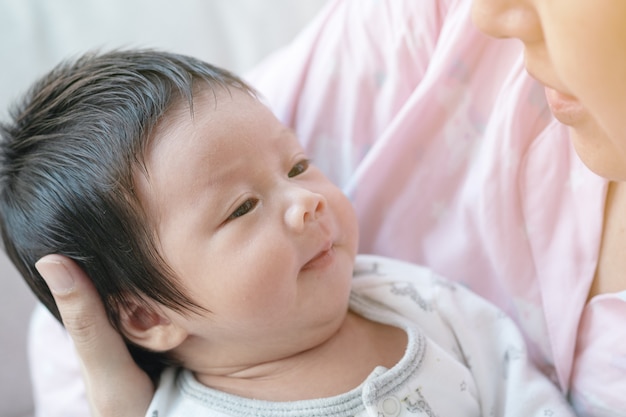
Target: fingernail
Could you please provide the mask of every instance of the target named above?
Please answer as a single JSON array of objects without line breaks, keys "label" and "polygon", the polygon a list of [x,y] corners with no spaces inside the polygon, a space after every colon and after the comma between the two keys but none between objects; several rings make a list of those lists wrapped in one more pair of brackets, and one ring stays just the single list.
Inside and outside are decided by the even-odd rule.
[{"label": "fingernail", "polygon": [[73,277],[65,266],[61,261],[51,260],[44,258],[36,262],[35,266],[46,282],[52,292],[59,295],[69,294],[74,288],[74,281]]}]

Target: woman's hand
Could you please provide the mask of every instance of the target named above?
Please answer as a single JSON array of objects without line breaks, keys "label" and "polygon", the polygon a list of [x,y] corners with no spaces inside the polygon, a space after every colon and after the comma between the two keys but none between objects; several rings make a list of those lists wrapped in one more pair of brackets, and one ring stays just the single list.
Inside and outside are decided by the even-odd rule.
[{"label": "woman's hand", "polygon": [[36,267],[45,280],[53,294],[63,320],[64,325],[74,343],[79,356],[88,396],[94,417],[135,417],[144,416],[154,393],[154,387],[148,376],[135,364],[122,338],[109,322],[100,297],[91,282],[78,265],[68,258],[60,255],[46,255],[37,262]]}]

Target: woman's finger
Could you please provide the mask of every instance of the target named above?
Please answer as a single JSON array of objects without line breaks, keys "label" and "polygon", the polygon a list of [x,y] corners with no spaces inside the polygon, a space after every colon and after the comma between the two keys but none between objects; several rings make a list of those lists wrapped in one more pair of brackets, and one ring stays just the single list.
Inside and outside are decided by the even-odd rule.
[{"label": "woman's finger", "polygon": [[47,255],[37,262],[36,267],[48,285],[54,297],[64,324],[74,343],[81,362],[86,383],[87,392],[94,415],[99,417],[120,416],[136,417],[144,416],[154,392],[154,387],[148,376],[134,362],[121,335],[113,328],[108,319],[99,295],[91,282],[78,265],[68,258],[60,255]]}]

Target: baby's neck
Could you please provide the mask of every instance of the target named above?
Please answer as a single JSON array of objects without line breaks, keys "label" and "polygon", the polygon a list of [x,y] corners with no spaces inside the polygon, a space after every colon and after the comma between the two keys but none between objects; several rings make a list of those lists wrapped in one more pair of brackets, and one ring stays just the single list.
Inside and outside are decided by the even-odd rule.
[{"label": "baby's neck", "polygon": [[294,401],[335,396],[349,391],[360,385],[377,366],[392,367],[403,357],[407,343],[407,334],[398,328],[371,321],[349,311],[340,329],[330,339],[318,346],[290,357],[240,370],[233,374],[216,376],[212,375],[196,374],[196,378],[202,383],[215,389],[244,397],[270,401]]}]

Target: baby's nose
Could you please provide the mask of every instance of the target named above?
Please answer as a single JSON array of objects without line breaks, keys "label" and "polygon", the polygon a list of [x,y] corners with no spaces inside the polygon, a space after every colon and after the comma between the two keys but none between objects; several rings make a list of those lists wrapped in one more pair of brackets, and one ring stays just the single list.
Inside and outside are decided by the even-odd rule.
[{"label": "baby's nose", "polygon": [[288,203],[285,212],[285,222],[290,229],[301,232],[309,222],[316,221],[324,211],[327,205],[327,201],[323,195],[306,189],[291,189],[288,196]]}]

